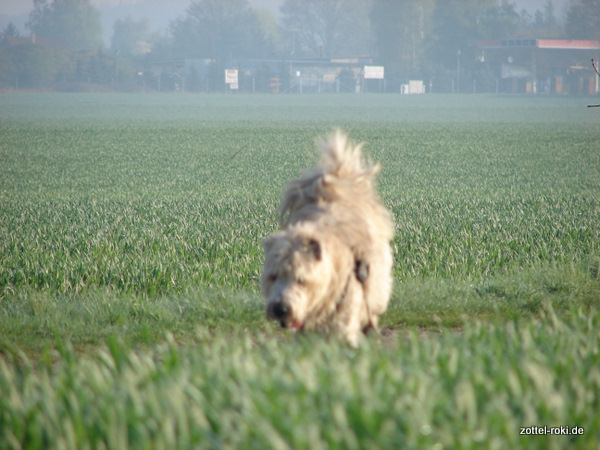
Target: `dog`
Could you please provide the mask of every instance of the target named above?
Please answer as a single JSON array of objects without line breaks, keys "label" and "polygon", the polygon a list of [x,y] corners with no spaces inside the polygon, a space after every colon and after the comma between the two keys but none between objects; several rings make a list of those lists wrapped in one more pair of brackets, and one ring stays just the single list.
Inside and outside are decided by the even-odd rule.
[{"label": "dog", "polygon": [[266,318],[278,321],[282,327],[304,332],[314,330],[344,339],[352,346],[358,346],[361,334],[373,328],[377,333],[379,318],[387,308],[392,288],[392,272],[393,257],[390,245],[394,232],[392,216],[382,204],[375,191],[374,178],[380,166],[365,164],[362,155],[362,146],[351,143],[345,134],[338,130],[331,134],[328,140],[320,141],[321,159],[315,170],[289,183],[280,205],[280,223],[282,228],[263,242],[265,260],[260,282],[262,294],[266,297]]}]

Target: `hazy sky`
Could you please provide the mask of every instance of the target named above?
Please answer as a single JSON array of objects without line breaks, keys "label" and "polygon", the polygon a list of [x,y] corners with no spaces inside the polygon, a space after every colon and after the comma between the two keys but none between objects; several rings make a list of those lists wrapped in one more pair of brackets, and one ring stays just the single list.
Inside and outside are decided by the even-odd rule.
[{"label": "hazy sky", "polygon": [[[191,1],[191,0],[132,0],[91,0],[91,3],[98,7],[130,6],[143,3],[167,3],[172,4],[173,7],[179,8],[183,5],[184,9]],[[7,15],[11,15],[28,14],[33,8],[33,0],[0,0],[0,14]],[[279,4],[284,0],[250,0],[250,3],[263,7],[269,7],[278,8]]]},{"label": "hazy sky", "polygon": [[[112,35],[113,23],[120,18],[130,17],[135,20],[148,19],[151,31],[159,31],[167,28],[171,22],[184,14],[192,0],[90,0],[102,13],[101,19],[105,41]],[[25,25],[29,13],[33,8],[33,0],[0,0],[0,28],[3,29],[11,20],[22,34],[28,34]],[[534,12],[538,9],[543,9],[547,0],[513,0],[517,7],[517,11],[524,9]],[[279,11],[279,7],[285,0],[248,0],[253,6],[268,9],[276,15]],[[552,0],[555,7],[556,14],[560,16],[569,0]]]},{"label": "hazy sky", "polygon": [[[33,0],[0,0],[0,14],[7,15],[27,14],[33,7]],[[157,0],[91,0],[91,3],[99,7],[106,6],[133,5],[143,3],[157,3]],[[524,8],[534,10],[538,8],[542,8],[546,0],[516,0],[515,2],[519,9]],[[283,0],[258,0],[250,2],[265,7],[273,6],[277,7]],[[168,0],[168,2],[178,7],[189,4],[192,0]],[[557,10],[558,10],[569,0],[554,0],[553,2]]]},{"label": "hazy sky", "polygon": [[[130,16],[135,20],[147,18],[152,29],[166,27],[169,22],[184,14],[192,0],[91,0],[92,4],[96,6],[102,13],[102,27],[112,29],[112,25],[116,19]],[[33,8],[33,0],[0,0],[0,25],[6,25],[11,19],[21,32],[26,32],[24,27],[28,14]],[[253,6],[272,10],[276,15],[283,0],[249,0]]]},{"label": "hazy sky", "polygon": [[[27,13],[33,8],[33,0],[0,0],[0,14],[8,14],[13,15]],[[154,1],[152,0],[92,0],[91,3],[99,7],[102,6],[108,6],[129,5],[139,3],[146,3]],[[188,4],[190,0],[169,0],[170,3]]]}]

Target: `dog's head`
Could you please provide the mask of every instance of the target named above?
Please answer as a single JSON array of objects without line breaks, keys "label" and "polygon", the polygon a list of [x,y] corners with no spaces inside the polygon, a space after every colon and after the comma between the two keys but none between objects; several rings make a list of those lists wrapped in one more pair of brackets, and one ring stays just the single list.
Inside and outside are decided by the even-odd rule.
[{"label": "dog's head", "polygon": [[273,235],[263,243],[265,254],[265,262],[261,280],[261,290],[266,299],[266,309],[267,317],[278,321],[282,327],[301,329],[311,329],[318,321],[335,311],[335,302],[343,285],[340,275],[349,271],[344,267],[352,264],[352,256],[346,247],[338,244],[336,237],[318,232],[312,223],[299,223]]}]

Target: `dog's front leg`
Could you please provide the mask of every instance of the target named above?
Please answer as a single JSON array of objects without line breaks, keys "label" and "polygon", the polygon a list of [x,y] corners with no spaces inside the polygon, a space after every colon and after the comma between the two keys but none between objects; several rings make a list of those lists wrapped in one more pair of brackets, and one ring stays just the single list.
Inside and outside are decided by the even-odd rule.
[{"label": "dog's front leg", "polygon": [[361,308],[364,300],[362,287],[358,281],[352,278],[349,283],[345,296],[338,311],[339,315],[338,330],[338,334],[342,337],[354,348],[358,347],[361,334]]}]

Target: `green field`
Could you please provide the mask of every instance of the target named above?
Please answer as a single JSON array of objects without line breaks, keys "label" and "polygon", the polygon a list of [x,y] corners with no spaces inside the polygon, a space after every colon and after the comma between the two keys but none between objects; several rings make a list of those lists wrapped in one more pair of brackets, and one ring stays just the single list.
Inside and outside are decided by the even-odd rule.
[{"label": "green field", "polygon": [[[0,99],[0,448],[598,448],[600,433],[600,114],[585,107],[598,99],[565,97],[341,95],[306,96],[47,94],[1,94]],[[277,228],[277,205],[285,183],[316,163],[315,139],[340,126],[355,140],[364,142],[367,156],[382,165],[378,187],[383,201],[395,216],[394,265],[395,286],[389,310],[382,318],[383,337],[368,336],[357,351],[317,335],[294,339],[265,320],[258,282],[263,259],[261,241]],[[546,436],[519,435],[520,427],[583,427],[584,435]]]}]

